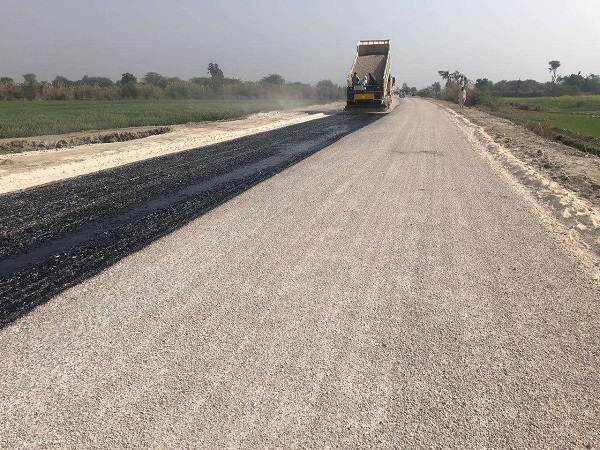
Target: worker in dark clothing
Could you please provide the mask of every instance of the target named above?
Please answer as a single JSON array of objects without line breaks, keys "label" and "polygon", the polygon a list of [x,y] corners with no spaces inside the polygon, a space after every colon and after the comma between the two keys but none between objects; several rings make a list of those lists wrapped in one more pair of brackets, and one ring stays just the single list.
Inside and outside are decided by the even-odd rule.
[{"label": "worker in dark clothing", "polygon": [[376,85],[377,83],[375,79],[371,73],[368,73],[368,80],[369,85]]},{"label": "worker in dark clothing", "polygon": [[360,78],[358,76],[357,72],[354,72],[352,76],[352,85],[355,86],[360,84]]}]

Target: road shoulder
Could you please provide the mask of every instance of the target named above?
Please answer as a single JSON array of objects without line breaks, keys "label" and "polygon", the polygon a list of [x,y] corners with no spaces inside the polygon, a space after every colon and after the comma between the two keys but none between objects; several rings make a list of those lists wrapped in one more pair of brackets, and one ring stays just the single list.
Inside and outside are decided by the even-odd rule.
[{"label": "road shoulder", "polygon": [[529,197],[539,206],[546,223],[557,225],[559,230],[571,247],[579,249],[579,256],[595,267],[595,271],[597,275],[600,258],[600,158],[555,142],[549,141],[515,124],[473,108],[461,109],[451,103],[434,101],[440,107],[446,110],[471,141],[490,161],[494,165],[508,176],[517,188],[524,188]]}]

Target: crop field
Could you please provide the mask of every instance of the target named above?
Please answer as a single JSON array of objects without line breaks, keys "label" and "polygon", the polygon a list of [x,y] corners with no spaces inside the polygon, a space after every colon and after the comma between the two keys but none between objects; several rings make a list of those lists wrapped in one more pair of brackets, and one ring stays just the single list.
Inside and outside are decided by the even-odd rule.
[{"label": "crop field", "polygon": [[496,97],[490,106],[493,113],[522,125],[542,136],[561,142],[592,154],[600,155],[600,96],[588,96],[534,97],[529,98],[507,97]]},{"label": "crop field", "polygon": [[192,122],[233,119],[252,113],[277,109],[283,107],[307,105],[299,101],[292,105],[275,100],[251,100],[221,99],[219,100],[131,100],[109,101],[82,100],[68,101],[0,101],[0,138],[24,137],[57,134],[80,131],[108,129],[141,126],[170,125]]},{"label": "crop field", "polygon": [[600,139],[600,96],[565,96],[559,97],[517,98],[498,98],[498,112],[510,119],[523,124],[538,123],[556,132],[585,139]]}]

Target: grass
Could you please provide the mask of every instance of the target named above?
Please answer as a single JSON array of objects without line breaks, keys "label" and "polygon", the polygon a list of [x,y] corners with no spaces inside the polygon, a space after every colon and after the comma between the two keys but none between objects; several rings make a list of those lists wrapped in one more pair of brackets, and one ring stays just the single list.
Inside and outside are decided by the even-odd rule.
[{"label": "grass", "polygon": [[589,113],[600,112],[600,96],[591,95],[589,96],[572,96],[550,97],[517,98],[505,97],[500,100],[506,104],[510,104],[515,106],[524,105],[532,107],[536,107],[543,111],[554,112],[570,112]]},{"label": "grass", "polygon": [[517,98],[498,98],[498,111],[519,123],[536,122],[555,130],[580,135],[585,137],[600,138],[600,96],[580,96],[574,97],[567,96],[561,97]]},{"label": "grass", "polygon": [[[276,109],[290,105],[277,100],[247,100],[221,99],[219,100],[137,100],[101,101],[0,101],[0,138],[24,137],[67,133],[70,132],[142,126],[171,125],[185,123],[239,118],[251,113]],[[306,105],[307,102],[296,101],[292,106]]]},{"label": "grass", "polygon": [[563,96],[559,97],[511,98],[507,97],[497,98],[494,107],[494,113],[517,123],[521,124],[545,137],[549,137],[585,151],[600,155],[600,96]]}]

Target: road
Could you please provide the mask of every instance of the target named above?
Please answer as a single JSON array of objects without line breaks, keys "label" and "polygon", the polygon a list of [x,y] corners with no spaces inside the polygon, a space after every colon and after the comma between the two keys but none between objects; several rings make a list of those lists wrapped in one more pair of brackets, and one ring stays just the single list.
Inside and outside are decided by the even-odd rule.
[{"label": "road", "polygon": [[320,119],[204,147],[200,149],[157,157],[107,170],[2,196],[0,204],[0,283],[0,325],[8,323],[70,286],[88,278],[123,257],[177,228],[252,186],[319,150],[345,135],[379,119],[382,115],[333,115]]},{"label": "road", "polygon": [[[197,150],[80,179],[1,197],[2,214],[14,218],[4,227],[3,326],[0,332],[0,447],[55,447],[256,448],[597,448],[600,444],[600,286],[558,232],[541,219],[539,209],[486,159],[445,110],[423,100],[405,99],[391,114],[371,116],[339,115],[207,150]],[[27,253],[35,255],[34,266],[23,263]]]}]

